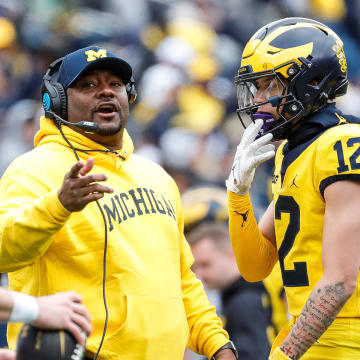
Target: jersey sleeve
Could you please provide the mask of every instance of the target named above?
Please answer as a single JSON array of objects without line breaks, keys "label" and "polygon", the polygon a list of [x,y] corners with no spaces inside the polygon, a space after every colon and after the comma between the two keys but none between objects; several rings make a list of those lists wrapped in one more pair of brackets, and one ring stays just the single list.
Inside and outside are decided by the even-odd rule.
[{"label": "jersey sleeve", "polygon": [[324,192],[327,186],[337,181],[349,180],[354,181],[360,181],[360,126],[356,124],[345,124],[329,129],[324,135],[319,138],[315,162],[315,187],[319,189],[320,193],[324,198]]}]

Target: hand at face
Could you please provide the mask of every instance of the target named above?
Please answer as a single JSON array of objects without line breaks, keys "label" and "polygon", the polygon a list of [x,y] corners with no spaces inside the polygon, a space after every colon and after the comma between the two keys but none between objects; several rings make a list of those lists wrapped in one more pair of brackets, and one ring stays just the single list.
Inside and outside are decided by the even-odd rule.
[{"label": "hand at face", "polygon": [[74,165],[72,167],[69,172],[65,175],[63,183],[58,192],[58,197],[63,206],[68,210],[72,212],[80,211],[89,203],[97,200],[103,197],[105,193],[112,193],[113,189],[107,186],[97,183],[100,181],[106,181],[107,179],[106,174],[98,174],[86,175],[90,172],[94,165],[94,160],[90,157],[87,162],[79,161]]},{"label": "hand at face", "polygon": [[256,167],[267,160],[271,158],[275,155],[275,148],[273,144],[269,144],[272,138],[272,134],[270,133],[263,136],[255,140],[259,131],[263,124],[263,120],[257,120],[246,128],[240,143],[237,148],[233,165],[229,177],[226,181],[226,185],[228,190],[238,194],[245,194],[248,192],[254,177]]},{"label": "hand at face", "polygon": [[64,293],[60,293],[50,296],[45,296],[37,298],[37,300],[39,307],[39,315],[37,320],[32,323],[35,326],[45,329],[64,329],[70,331],[73,335],[78,343],[85,346],[85,339],[83,333],[84,332],[88,335],[90,335],[92,331],[92,327],[89,313],[85,306],[81,303],[82,299],[80,295],[74,292],[68,292]]}]

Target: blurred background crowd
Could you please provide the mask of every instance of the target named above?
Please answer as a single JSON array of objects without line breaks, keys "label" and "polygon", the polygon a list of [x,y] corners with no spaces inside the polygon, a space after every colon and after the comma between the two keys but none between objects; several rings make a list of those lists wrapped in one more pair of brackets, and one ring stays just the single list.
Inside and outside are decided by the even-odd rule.
[{"label": "blurred background crowd", "polygon": [[[127,128],[134,141],[136,152],[161,164],[175,179],[182,194],[198,186],[217,186],[223,188],[233,160],[234,151],[243,131],[236,114],[237,101],[232,80],[237,71],[243,47],[254,32],[266,23],[288,16],[310,17],[328,25],[342,38],[347,58],[350,84],[347,97],[338,101],[338,105],[345,114],[360,115],[360,0],[101,0],[0,0],[0,175],[15,157],[33,147],[33,137],[39,126],[39,118],[43,113],[40,98],[40,87],[43,75],[52,61],[76,49],[94,44],[107,48],[129,62],[133,68],[139,98],[131,108],[131,115]],[[260,167],[251,190],[256,215],[261,216],[269,201],[268,181],[272,168],[271,162]]]}]

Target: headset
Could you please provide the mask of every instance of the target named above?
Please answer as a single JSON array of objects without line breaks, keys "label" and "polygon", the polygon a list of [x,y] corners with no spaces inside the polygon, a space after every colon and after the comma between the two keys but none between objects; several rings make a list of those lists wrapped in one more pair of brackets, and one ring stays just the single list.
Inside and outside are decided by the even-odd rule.
[{"label": "headset", "polygon": [[[74,123],[67,121],[67,97],[66,92],[62,84],[57,81],[60,67],[65,57],[63,57],[56,60],[50,64],[48,69],[43,78],[43,82],[41,87],[42,101],[46,117],[54,120],[62,136],[72,150],[78,162],[80,159],[77,153],[78,151],[83,152],[97,151],[106,152],[114,152],[113,150],[93,149],[76,149],[67,138],[61,128],[61,124],[71,125],[82,129],[88,133],[97,133],[99,129],[98,124],[90,121],[82,121]],[[103,264],[103,299],[105,311],[105,319],[103,332],[100,343],[95,356],[93,360],[97,359],[105,339],[108,321],[108,311],[106,297],[106,286],[105,288],[106,272],[107,242],[108,242],[107,223],[105,215],[98,200],[96,202],[104,222],[104,241]],[[136,99],[137,95],[134,79],[131,75],[129,82],[125,85],[129,103],[133,103]]]},{"label": "headset", "polygon": [[[65,57],[63,57],[56,60],[50,64],[48,69],[43,78],[43,82],[41,88],[42,102],[46,117],[54,120],[59,128],[61,123],[78,127],[88,133],[96,133],[99,129],[98,124],[88,121],[82,121],[74,123],[67,121],[67,97],[66,92],[62,84],[57,81],[57,76],[62,63]],[[137,95],[134,79],[132,75],[126,86],[129,104],[135,102]]]}]

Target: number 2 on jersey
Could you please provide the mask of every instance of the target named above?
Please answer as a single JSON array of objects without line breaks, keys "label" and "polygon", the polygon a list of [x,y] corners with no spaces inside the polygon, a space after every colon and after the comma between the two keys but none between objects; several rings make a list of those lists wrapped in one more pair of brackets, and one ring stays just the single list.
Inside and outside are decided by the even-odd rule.
[{"label": "number 2 on jersey", "polygon": [[290,251],[294,244],[295,239],[300,229],[300,210],[299,206],[292,196],[288,196],[280,195],[275,205],[275,219],[281,220],[282,213],[289,213],[289,222],[281,245],[278,251],[279,259],[283,280],[284,286],[294,287],[303,286],[308,286],[309,284],[306,262],[293,262],[294,270],[286,270],[284,264],[284,260]]}]

